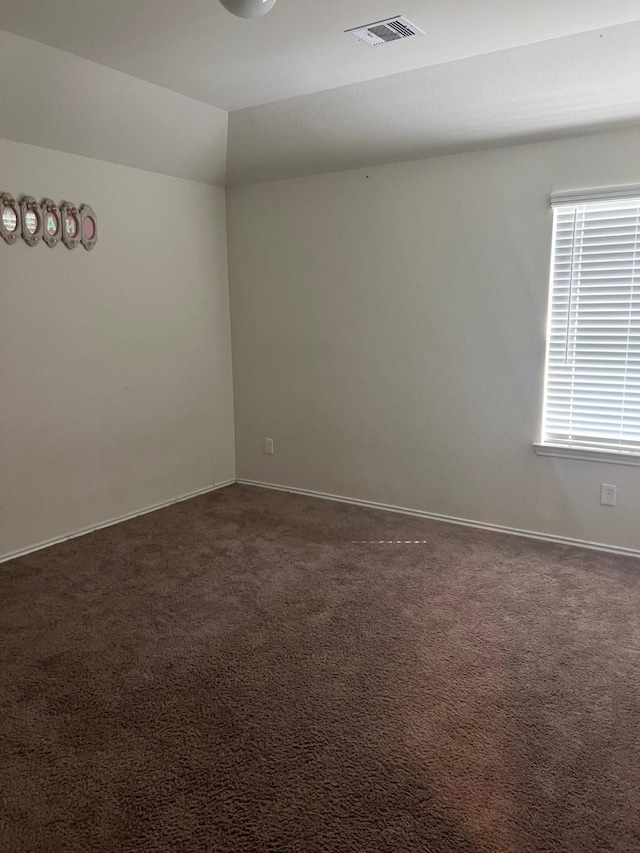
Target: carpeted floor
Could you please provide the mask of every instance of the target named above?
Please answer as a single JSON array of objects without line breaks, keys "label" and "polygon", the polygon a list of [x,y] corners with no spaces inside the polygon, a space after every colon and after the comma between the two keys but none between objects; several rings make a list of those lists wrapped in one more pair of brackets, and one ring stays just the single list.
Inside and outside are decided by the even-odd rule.
[{"label": "carpeted floor", "polygon": [[90,853],[96,851],[172,853],[429,853],[599,853],[640,851],[640,561],[268,491],[235,486],[0,566],[0,851],[6,853]]}]

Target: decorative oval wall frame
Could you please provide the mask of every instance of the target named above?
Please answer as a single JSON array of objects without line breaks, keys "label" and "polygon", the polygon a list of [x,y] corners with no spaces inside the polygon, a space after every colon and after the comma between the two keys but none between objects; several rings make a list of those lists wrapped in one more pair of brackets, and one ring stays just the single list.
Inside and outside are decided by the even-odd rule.
[{"label": "decorative oval wall frame", "polygon": [[82,239],[80,215],[77,208],[73,203],[64,201],[60,207],[62,231],[62,241],[67,248],[71,249],[75,249]]},{"label": "decorative oval wall frame", "polygon": [[45,244],[51,248],[55,247],[61,238],[62,230],[62,220],[59,208],[52,199],[46,199],[41,203],[42,229],[42,239]]},{"label": "decorative oval wall frame", "polygon": [[96,213],[90,205],[82,204],[79,209],[73,202],[65,201],[59,207],[52,199],[46,198],[39,204],[33,196],[24,196],[19,203],[10,193],[0,192],[0,235],[9,245],[13,245],[20,236],[31,248],[41,242],[53,249],[60,241],[69,249],[75,249],[80,242],[87,251],[92,251],[98,240],[98,225]]},{"label": "decorative oval wall frame", "polygon": [[22,222],[22,236],[27,245],[32,246],[36,246],[40,241],[42,233],[42,215],[38,203],[34,197],[30,196],[25,196],[20,203],[20,207]]},{"label": "decorative oval wall frame", "polygon": [[20,208],[12,195],[3,192],[0,196],[0,235],[10,245],[14,244],[21,233],[21,223]]},{"label": "decorative oval wall frame", "polygon": [[81,241],[84,248],[88,251],[92,250],[97,243],[98,235],[98,228],[96,215],[93,209],[89,205],[83,204],[80,209],[79,213],[80,217]]}]

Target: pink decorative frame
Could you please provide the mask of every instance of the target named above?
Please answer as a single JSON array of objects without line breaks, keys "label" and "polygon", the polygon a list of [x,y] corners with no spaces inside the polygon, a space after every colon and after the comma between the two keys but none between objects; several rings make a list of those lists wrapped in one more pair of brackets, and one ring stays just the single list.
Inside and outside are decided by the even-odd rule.
[{"label": "pink decorative frame", "polygon": [[[22,225],[22,236],[27,245],[34,247],[40,242],[43,224],[41,210],[35,198],[31,196],[24,196],[21,202],[20,206]],[[27,217],[31,212],[36,218],[36,228],[33,232],[28,229],[27,224]]]},{"label": "pink decorative frame", "polygon": [[[84,204],[80,207],[79,215],[80,217],[80,223],[81,241],[84,248],[88,251],[92,250],[96,244],[98,239],[98,229],[97,218],[95,213],[91,206]],[[89,221],[93,224],[92,236],[88,236],[85,230],[85,223]]]},{"label": "pink decorative frame", "polygon": [[[61,215],[62,241],[67,248],[71,249],[75,249],[81,241],[82,234],[80,214],[76,206],[72,202],[64,201],[60,208]],[[77,230],[73,236],[68,233],[66,225],[68,217],[74,217],[77,223]]]},{"label": "pink decorative frame", "polygon": [[[0,193],[0,236],[10,245],[14,244],[17,240],[21,233],[21,218],[20,207],[13,196],[8,193]],[[3,215],[6,208],[12,209],[16,216],[16,230],[10,231],[5,228]]]},{"label": "pink decorative frame", "polygon": [[[90,205],[82,204],[79,209],[73,202],[65,201],[59,206],[50,198],[46,198],[40,203],[31,195],[23,196],[19,204],[10,193],[0,192],[0,237],[11,246],[21,237],[31,248],[41,242],[52,248],[62,242],[68,249],[75,249],[80,243],[88,252],[94,248],[98,240],[98,223],[96,213]],[[4,216],[10,210],[15,218],[15,228],[10,231],[5,223]],[[70,233],[67,227],[67,221],[70,217],[76,224],[75,233]],[[47,224],[53,218],[56,224],[55,232],[47,230]],[[34,224],[34,216],[36,226],[34,231],[29,230],[27,223]],[[8,221],[9,227],[14,222]]]},{"label": "pink decorative frame", "polygon": [[[61,238],[62,234],[62,220],[60,211],[55,202],[51,199],[46,199],[41,203],[42,226],[42,239],[45,244],[51,248],[55,247]],[[55,234],[50,234],[47,229],[47,220],[50,215],[55,218],[57,229]]]}]

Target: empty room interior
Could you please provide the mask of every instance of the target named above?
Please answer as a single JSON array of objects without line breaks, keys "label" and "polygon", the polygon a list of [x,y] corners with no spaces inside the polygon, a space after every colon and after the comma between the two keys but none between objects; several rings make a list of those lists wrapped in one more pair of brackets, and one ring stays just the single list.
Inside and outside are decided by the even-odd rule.
[{"label": "empty room interior", "polygon": [[637,853],[640,849],[640,0],[64,0],[0,0],[0,853]]}]

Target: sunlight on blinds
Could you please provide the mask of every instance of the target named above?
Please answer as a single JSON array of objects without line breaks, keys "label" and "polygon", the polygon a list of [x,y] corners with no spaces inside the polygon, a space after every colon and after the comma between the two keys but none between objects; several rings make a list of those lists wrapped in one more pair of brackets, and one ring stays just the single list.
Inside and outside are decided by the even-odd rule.
[{"label": "sunlight on blinds", "polygon": [[640,453],[640,259],[639,254],[640,192],[637,197],[602,198],[592,201],[563,201],[554,205],[554,232],[550,292],[543,429],[542,442],[580,447]]}]

